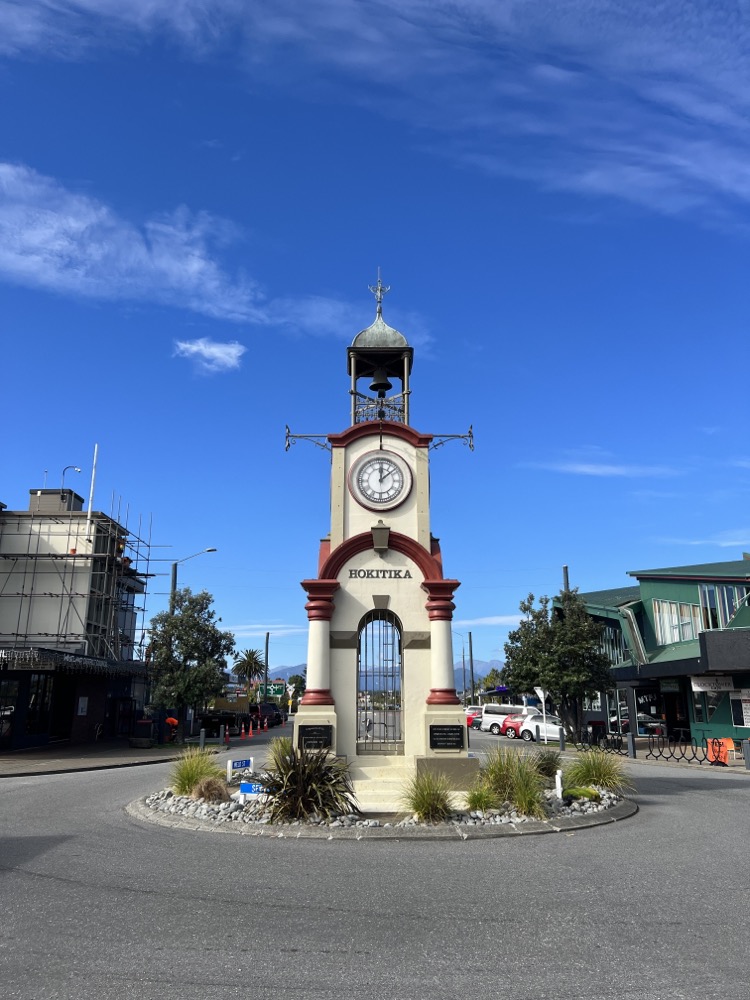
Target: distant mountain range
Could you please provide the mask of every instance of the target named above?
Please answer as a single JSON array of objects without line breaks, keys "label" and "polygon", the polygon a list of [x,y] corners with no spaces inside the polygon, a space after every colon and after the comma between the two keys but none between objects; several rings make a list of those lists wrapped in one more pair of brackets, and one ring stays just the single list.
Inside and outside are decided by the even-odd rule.
[{"label": "distant mountain range", "polygon": [[[297,674],[304,676],[306,671],[306,662],[295,666],[273,667],[269,670],[269,681],[282,678],[286,683],[292,675]],[[475,689],[479,686],[477,682],[484,677],[494,668],[499,670],[504,666],[503,661],[495,660],[486,661],[474,660],[474,669]],[[457,691],[464,691],[464,670],[462,661],[454,662],[454,684]],[[466,682],[466,690],[470,690],[471,685],[470,668],[467,660],[465,668]]]}]

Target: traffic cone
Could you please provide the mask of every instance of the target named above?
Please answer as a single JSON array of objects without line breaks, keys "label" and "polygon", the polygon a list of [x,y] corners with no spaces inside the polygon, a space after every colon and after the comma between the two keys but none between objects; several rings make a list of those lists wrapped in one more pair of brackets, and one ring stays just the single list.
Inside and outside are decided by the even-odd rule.
[{"label": "traffic cone", "polygon": [[246,736],[244,722],[241,725],[241,732],[240,736],[241,740],[245,740]]},{"label": "traffic cone", "polygon": [[264,720],[264,731],[267,731],[268,729],[268,721],[267,716]]},{"label": "traffic cone", "polygon": [[248,739],[252,739],[253,735],[253,730],[252,719],[250,719],[248,727]]},{"label": "traffic cone", "polygon": [[225,732],[224,739],[225,745],[229,746],[230,744],[230,738],[229,727],[228,724],[225,728]]}]

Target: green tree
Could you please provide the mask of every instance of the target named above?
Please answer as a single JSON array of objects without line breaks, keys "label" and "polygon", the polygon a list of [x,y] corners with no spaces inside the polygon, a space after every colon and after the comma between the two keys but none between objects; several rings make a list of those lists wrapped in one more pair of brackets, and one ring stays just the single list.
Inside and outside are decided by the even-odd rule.
[{"label": "green tree", "polygon": [[224,690],[227,659],[234,651],[235,641],[231,632],[220,630],[217,626],[218,619],[211,607],[213,599],[209,592],[203,591],[194,595],[188,587],[175,592],[172,609],[155,615],[151,623],[151,701],[156,707],[175,710],[179,721],[178,741],[182,742],[182,726],[187,706],[203,707],[208,700],[221,694]]},{"label": "green tree", "polygon": [[530,694],[539,685],[554,700],[567,731],[578,732],[582,726],[584,699],[613,686],[610,661],[601,646],[602,625],[589,616],[576,590],[563,590],[556,599],[558,605],[551,609],[549,597],[541,597],[537,608],[533,594],[519,604],[523,617],[517,629],[510,632],[505,647],[504,683],[518,694]]},{"label": "green tree", "polygon": [[506,683],[503,679],[501,671],[493,667],[481,681],[483,690],[493,689]]},{"label": "green tree", "polygon": [[265,668],[265,664],[263,656],[260,650],[252,649],[247,649],[236,655],[232,671],[237,677],[239,681],[251,684],[264,676]]},{"label": "green tree", "polygon": [[294,674],[289,677],[288,684],[289,686],[293,686],[294,689],[291,697],[293,701],[298,702],[306,689],[306,675]]}]

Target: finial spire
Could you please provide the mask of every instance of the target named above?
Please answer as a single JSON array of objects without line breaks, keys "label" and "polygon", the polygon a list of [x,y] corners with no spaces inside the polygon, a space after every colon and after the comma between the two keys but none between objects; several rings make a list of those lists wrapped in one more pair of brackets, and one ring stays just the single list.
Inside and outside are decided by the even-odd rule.
[{"label": "finial spire", "polygon": [[378,266],[378,275],[377,284],[373,286],[368,286],[369,290],[373,293],[376,299],[377,307],[377,316],[382,317],[382,302],[384,295],[390,291],[390,286],[383,285],[381,278],[381,270]]}]

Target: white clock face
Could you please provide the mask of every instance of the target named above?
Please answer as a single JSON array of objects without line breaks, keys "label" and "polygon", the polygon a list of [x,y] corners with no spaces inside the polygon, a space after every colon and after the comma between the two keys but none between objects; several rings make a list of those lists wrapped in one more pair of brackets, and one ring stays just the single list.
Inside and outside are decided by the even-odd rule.
[{"label": "white clock face", "polygon": [[390,452],[380,451],[363,456],[352,468],[350,479],[351,488],[358,501],[370,509],[377,510],[391,509],[401,503],[408,494],[411,487],[411,472],[407,464],[399,457]]}]

